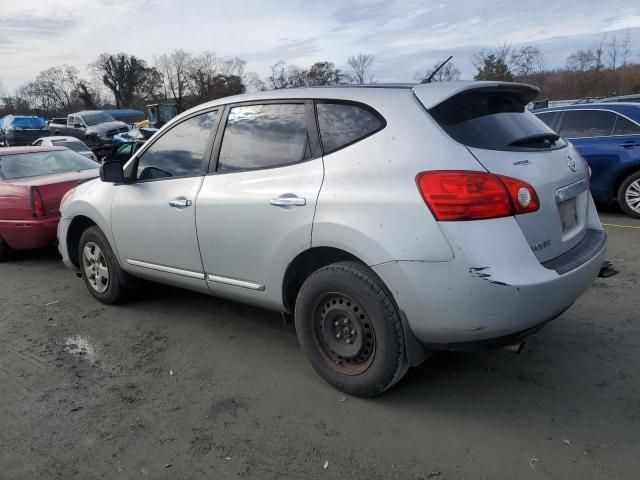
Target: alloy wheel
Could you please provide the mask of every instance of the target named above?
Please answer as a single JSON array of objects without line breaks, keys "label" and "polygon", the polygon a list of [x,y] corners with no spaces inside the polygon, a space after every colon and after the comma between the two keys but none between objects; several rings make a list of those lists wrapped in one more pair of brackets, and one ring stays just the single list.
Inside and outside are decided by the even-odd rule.
[{"label": "alloy wheel", "polygon": [[91,287],[98,293],[103,293],[109,288],[109,271],[107,262],[103,253],[99,246],[93,242],[87,242],[83,250],[83,266],[85,275]]},{"label": "alloy wheel", "polygon": [[630,183],[625,192],[625,201],[629,208],[636,212],[636,213],[640,213],[640,179],[634,181]]}]

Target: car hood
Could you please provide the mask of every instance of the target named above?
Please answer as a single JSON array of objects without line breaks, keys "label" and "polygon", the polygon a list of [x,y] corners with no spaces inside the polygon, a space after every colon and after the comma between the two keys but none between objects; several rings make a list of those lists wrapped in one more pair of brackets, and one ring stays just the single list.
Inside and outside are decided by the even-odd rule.
[{"label": "car hood", "polygon": [[128,125],[126,123],[119,121],[113,121],[111,122],[107,122],[87,127],[87,131],[90,131],[98,133],[105,133],[110,130],[121,128],[128,128]]}]

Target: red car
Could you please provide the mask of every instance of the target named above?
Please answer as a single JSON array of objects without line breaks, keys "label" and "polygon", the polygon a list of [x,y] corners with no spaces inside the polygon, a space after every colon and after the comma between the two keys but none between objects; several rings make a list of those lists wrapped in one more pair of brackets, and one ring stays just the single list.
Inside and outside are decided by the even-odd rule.
[{"label": "red car", "polygon": [[83,180],[99,176],[98,163],[65,148],[59,147],[9,147],[0,149],[0,261],[5,258],[11,249],[20,250],[43,247],[55,241],[57,226],[60,216],[59,209],[62,198],[66,192]]}]

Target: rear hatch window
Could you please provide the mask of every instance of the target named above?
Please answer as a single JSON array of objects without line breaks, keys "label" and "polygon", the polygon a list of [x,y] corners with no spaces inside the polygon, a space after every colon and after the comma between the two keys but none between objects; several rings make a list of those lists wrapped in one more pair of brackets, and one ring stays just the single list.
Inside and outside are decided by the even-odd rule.
[{"label": "rear hatch window", "polygon": [[455,140],[469,147],[503,151],[514,151],[561,148],[567,145],[565,141],[543,122],[524,108],[529,99],[526,91],[502,91],[494,89],[473,89],[459,94],[430,109],[430,113],[443,129]]}]

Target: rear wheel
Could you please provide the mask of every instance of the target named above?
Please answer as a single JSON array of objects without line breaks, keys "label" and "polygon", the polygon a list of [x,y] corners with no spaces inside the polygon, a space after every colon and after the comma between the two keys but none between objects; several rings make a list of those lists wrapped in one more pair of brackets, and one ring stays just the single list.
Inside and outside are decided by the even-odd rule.
[{"label": "rear wheel", "polygon": [[295,311],[295,321],[298,338],[302,348],[315,370],[327,381],[343,392],[366,397],[379,394],[397,382],[406,372],[406,366],[402,326],[397,310],[390,294],[377,276],[365,266],[355,262],[340,262],[321,268],[307,278],[298,295]]},{"label": "rear wheel", "polygon": [[640,218],[640,171],[632,174],[623,181],[618,192],[618,201],[623,211],[628,215],[635,218]]},{"label": "rear wheel", "polygon": [[124,275],[106,238],[98,227],[91,227],[84,231],[80,238],[78,256],[83,280],[89,291],[95,298],[104,303],[111,304],[118,302],[124,297],[124,287],[121,279]]},{"label": "rear wheel", "polygon": [[2,238],[1,236],[0,238],[0,262],[5,261],[8,257],[10,250],[10,248]]}]

